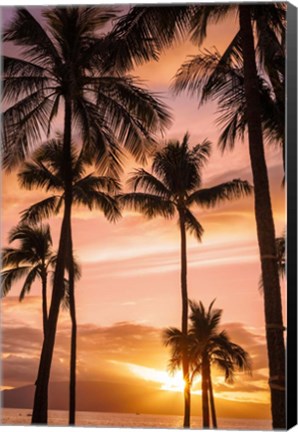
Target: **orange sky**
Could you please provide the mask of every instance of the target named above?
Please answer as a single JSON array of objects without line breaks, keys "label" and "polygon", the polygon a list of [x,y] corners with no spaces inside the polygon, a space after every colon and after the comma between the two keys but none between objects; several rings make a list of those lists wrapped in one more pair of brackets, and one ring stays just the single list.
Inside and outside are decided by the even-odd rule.
[{"label": "orange sky", "polygon": [[[123,217],[117,225],[108,223],[101,214],[76,208],[73,219],[74,246],[78,260],[82,263],[83,275],[77,286],[78,350],[78,380],[102,380],[127,383],[132,379],[140,380],[145,387],[157,382],[162,388],[168,360],[168,351],[162,346],[161,329],[170,326],[179,326],[181,314],[179,266],[179,234],[176,220],[166,221],[160,218],[148,221],[135,212],[124,212]],[[193,210],[206,231],[200,245],[194,238],[188,237],[188,273],[189,299],[201,300],[207,305],[216,297],[216,306],[223,309],[223,326],[235,342],[240,344],[251,354],[253,361],[253,377],[239,377],[234,386],[228,386],[216,375],[215,388],[218,406],[226,406],[219,412],[222,416],[230,414],[227,403],[244,417],[255,417],[260,403],[265,403],[267,408],[259,410],[260,416],[268,417],[267,362],[264,335],[263,298],[257,289],[260,273],[252,197],[209,210]],[[221,154],[216,147],[219,130],[215,123],[215,104],[209,104],[198,110],[196,101],[185,95],[174,98],[168,90],[170,80],[187,55],[196,53],[198,49],[188,42],[175,47],[163,55],[158,63],[148,63],[133,73],[146,80],[148,88],[160,92],[173,111],[174,121],[165,138],[180,138],[189,130],[192,145],[208,137],[213,143],[213,154],[203,174],[204,185],[212,185],[237,178],[251,181],[247,144],[239,143],[233,153]],[[19,285],[2,302],[2,346],[3,386],[12,387],[33,383],[42,338],[41,319],[40,288],[37,283],[29,297],[20,304],[17,299]],[[18,188],[15,173],[2,175],[2,244],[6,245],[7,231],[18,222],[19,212],[41,197],[43,192],[22,191]],[[285,206],[284,191],[281,187],[282,175],[281,156],[277,148],[266,149],[277,236],[283,232],[285,224]],[[60,319],[52,376],[52,380],[65,380],[68,366],[69,320],[67,313],[62,312]],[[231,18],[229,22],[212,28],[203,47],[223,50],[237,28],[235,19]],[[61,218],[57,217],[51,224],[55,245],[59,234]],[[171,398],[173,392],[161,388]]]}]

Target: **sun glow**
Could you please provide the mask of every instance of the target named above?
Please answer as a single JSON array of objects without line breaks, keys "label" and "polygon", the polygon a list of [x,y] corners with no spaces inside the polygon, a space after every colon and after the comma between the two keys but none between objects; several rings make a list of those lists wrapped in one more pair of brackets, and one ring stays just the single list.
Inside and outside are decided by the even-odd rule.
[{"label": "sun glow", "polygon": [[[181,369],[173,374],[169,374],[168,372],[148,367],[138,365],[130,363],[122,363],[122,365],[127,367],[133,374],[147,381],[156,382],[161,384],[160,390],[163,390],[175,392],[183,392],[185,387],[185,382],[183,378]],[[200,382],[200,377],[196,377],[194,384]],[[200,391],[192,391],[192,393],[200,394]],[[121,363],[117,362],[113,361],[113,363]]]}]

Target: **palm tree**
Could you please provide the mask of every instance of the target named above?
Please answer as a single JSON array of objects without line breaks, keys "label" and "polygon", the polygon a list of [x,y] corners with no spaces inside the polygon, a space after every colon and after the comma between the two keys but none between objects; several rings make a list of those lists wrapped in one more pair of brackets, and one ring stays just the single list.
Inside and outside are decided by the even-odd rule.
[{"label": "palm tree", "polygon": [[[262,53],[265,64],[264,73],[272,56],[272,50],[277,40],[281,40],[281,50],[284,50],[285,20],[286,7],[284,3],[278,3],[255,5],[230,3],[209,5],[192,5],[181,7],[134,7],[127,16],[120,19],[115,29],[115,33],[121,37],[123,47],[132,43],[142,53],[142,47],[146,46],[143,41],[146,35],[146,40],[153,40],[155,49],[148,51],[152,54],[150,58],[157,58],[162,48],[168,46],[173,40],[183,37],[186,33],[190,33],[194,42],[201,44],[205,37],[209,23],[215,23],[226,18],[229,13],[237,13],[239,20],[240,44],[243,56],[244,96],[245,94],[249,152],[253,177],[255,203],[255,215],[264,289],[264,308],[266,327],[267,348],[269,365],[271,400],[271,407],[273,423],[273,428],[285,428],[285,395],[281,388],[285,389],[285,353],[280,285],[279,281],[275,249],[275,232],[269,188],[269,183],[264,151],[262,128],[262,114],[258,82],[256,59],[256,50]],[[276,91],[277,87],[275,79],[278,75],[277,71],[269,77]],[[131,60],[119,62],[123,70],[131,65]],[[255,26],[256,42],[256,49],[254,45],[253,25]],[[274,42],[269,50],[271,40],[274,36]],[[147,62],[148,58],[143,56],[142,60]],[[278,89],[282,95],[282,85]]]},{"label": "palm tree", "polygon": [[[134,192],[120,195],[120,201],[125,206],[138,210],[150,218],[160,216],[167,218],[173,218],[177,212],[181,239],[181,281],[182,315],[181,327],[183,336],[187,337],[188,327],[187,260],[187,246],[186,231],[192,232],[200,242],[203,233],[203,229],[200,223],[190,209],[195,204],[200,207],[213,207],[222,201],[234,199],[251,193],[251,186],[246,182],[238,179],[208,188],[201,188],[202,180],[202,169],[207,162],[210,154],[210,142],[205,140],[202,144],[195,145],[191,150],[189,146],[189,137],[187,133],[181,142],[170,142],[161,150],[154,154],[151,174],[143,169],[138,169],[128,182],[133,188]],[[185,382],[184,407],[184,426],[189,428],[190,406],[189,367],[187,356],[183,356],[183,375]]]},{"label": "palm tree", "polygon": [[[285,365],[285,351],[283,333],[283,325],[281,295],[275,247],[275,232],[270,195],[268,176],[264,150],[262,127],[262,113],[256,62],[252,24],[252,18],[256,9],[249,5],[238,5],[242,52],[243,56],[244,90],[246,102],[246,113],[247,119],[249,152],[253,177],[255,204],[255,215],[264,289],[264,298],[266,330],[269,364],[270,378],[269,382],[271,391],[271,405],[273,424],[273,428],[285,428],[285,394],[279,389],[284,387]],[[266,11],[270,13],[270,9],[264,5],[261,15],[264,19]],[[223,14],[214,12],[218,18]],[[271,19],[270,15],[267,15],[266,22]],[[279,22],[274,30],[278,31]],[[257,28],[259,23],[257,19]],[[272,27],[274,28],[274,21]]]},{"label": "palm tree", "polygon": [[[23,211],[22,220],[32,223],[37,223],[45,217],[58,214],[65,205],[65,174],[63,162],[63,143],[59,138],[48,141],[33,154],[31,161],[25,162],[22,170],[18,175],[22,187],[29,189],[42,187],[53,195],[35,204]],[[71,153],[72,187],[72,203],[86,206],[91,210],[97,208],[101,210],[109,221],[115,222],[121,215],[116,201],[111,194],[120,191],[120,185],[118,181],[108,176],[100,176],[86,172],[89,165],[83,153],[78,151],[72,142]],[[67,267],[69,275],[68,290],[68,301],[72,325],[71,342],[70,387],[70,395],[69,424],[75,424],[76,350],[76,337],[77,331],[74,286],[76,271],[73,258],[73,249],[72,242],[69,242]],[[69,234],[69,239],[73,238]]]},{"label": "palm tree", "polygon": [[191,355],[196,362],[197,366],[195,373],[201,369],[202,381],[202,401],[203,423],[204,428],[209,428],[209,416],[208,393],[209,397],[213,422],[213,427],[216,428],[217,424],[211,376],[211,366],[212,364],[224,372],[226,381],[233,382],[234,375],[237,370],[249,372],[251,369],[249,356],[247,352],[237,344],[231,342],[225,331],[218,332],[218,328],[223,310],[213,309],[214,300],[206,311],[201,301],[198,305],[195,301],[190,302],[191,313],[190,317],[191,323],[190,333],[193,344],[191,348]]},{"label": "palm tree", "polygon": [[193,383],[194,378],[199,372],[202,376],[202,400],[203,428],[210,428],[210,410],[212,420],[213,428],[217,428],[217,422],[212,382],[211,371],[211,365],[215,366],[224,373],[225,379],[232,384],[236,371],[245,371],[250,372],[251,369],[249,355],[238,345],[230,341],[228,336],[225,331],[219,332],[218,328],[222,312],[222,310],[212,309],[214,300],[206,311],[201,301],[198,305],[195,301],[190,301],[191,313],[190,317],[191,325],[186,339],[179,330],[175,328],[166,329],[163,334],[165,345],[171,347],[171,355],[169,369],[173,372],[181,367],[183,353],[187,352],[191,371],[191,383]]},{"label": "palm tree", "polygon": [[14,284],[19,280],[25,278],[19,297],[20,302],[29,293],[33,284],[36,280],[40,279],[42,288],[42,305],[43,333],[45,338],[48,317],[47,296],[47,290],[48,276],[50,268],[54,268],[56,258],[52,250],[52,239],[50,231],[50,227],[48,224],[35,226],[32,226],[26,223],[20,223],[9,232],[9,243],[19,240],[19,246],[14,248],[8,247],[3,249],[2,254],[2,263],[3,269],[1,272],[1,297],[6,296]]},{"label": "palm tree", "polygon": [[44,136],[50,134],[52,123],[60,112],[64,114],[63,137],[63,163],[65,175],[65,190],[64,209],[48,323],[48,329],[43,345],[38,372],[32,419],[32,423],[47,423],[47,393],[60,303],[63,295],[68,242],[71,245],[71,211],[72,201],[71,140],[76,124],[85,148],[98,164],[108,166],[111,161],[120,169],[119,152],[119,145],[123,145],[140,161],[155,142],[154,134],[161,131],[168,125],[170,117],[164,105],[156,98],[140,87],[130,76],[122,74],[115,68],[111,59],[109,67],[102,62],[113,43],[111,36],[98,36],[104,25],[114,18],[116,12],[114,8],[98,7],[59,7],[46,9],[43,14],[44,24],[39,23],[28,10],[21,8],[16,11],[16,16],[5,31],[3,37],[4,42],[12,42],[23,49],[21,58],[3,57],[3,99],[10,106],[3,114],[2,140],[3,144],[3,163],[5,168],[10,169],[25,158]]}]

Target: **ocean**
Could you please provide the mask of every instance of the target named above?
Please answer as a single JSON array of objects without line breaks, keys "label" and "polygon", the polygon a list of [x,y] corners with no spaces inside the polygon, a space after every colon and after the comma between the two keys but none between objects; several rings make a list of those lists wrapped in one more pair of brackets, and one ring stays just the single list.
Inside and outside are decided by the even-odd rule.
[{"label": "ocean", "polygon": [[[93,412],[87,412],[77,411],[76,426],[103,427],[113,427],[117,428],[121,427],[134,428],[156,428],[160,429],[169,428],[182,428],[183,421],[182,416],[168,415],[132,414],[115,413]],[[268,430],[272,429],[270,420],[240,419],[218,418],[218,428],[226,430],[228,429],[239,430]],[[3,425],[29,425],[31,421],[31,410],[23,409],[3,408],[0,412],[0,423]],[[68,411],[54,411],[49,410],[49,425],[62,426],[67,426],[68,418]],[[202,418],[197,416],[192,416],[192,428],[198,429],[202,428]]]}]

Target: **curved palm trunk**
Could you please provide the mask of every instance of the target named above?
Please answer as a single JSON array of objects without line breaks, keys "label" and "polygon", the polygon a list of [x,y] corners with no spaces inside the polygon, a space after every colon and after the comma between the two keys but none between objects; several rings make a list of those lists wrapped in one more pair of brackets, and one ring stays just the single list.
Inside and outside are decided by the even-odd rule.
[{"label": "curved palm trunk", "polygon": [[244,64],[245,91],[247,107],[249,149],[255,193],[255,214],[264,288],[264,295],[267,347],[269,366],[271,398],[271,407],[273,423],[273,428],[285,428],[285,351],[283,335],[283,326],[281,296],[276,257],[275,242],[275,232],[270,197],[268,177],[264,151],[262,132],[256,63],[251,18],[250,5],[240,5],[240,25]]},{"label": "curved palm trunk", "polygon": [[207,356],[203,354],[202,363],[202,408],[203,424],[203,428],[210,428],[209,411],[208,391],[209,387],[209,361]]},{"label": "curved palm trunk", "polygon": [[[188,305],[187,282],[187,262],[186,239],[186,233],[184,215],[183,209],[179,209],[179,219],[181,238],[181,283],[182,305],[182,332],[183,336],[187,336],[188,332]],[[190,427],[190,390],[189,367],[189,363],[187,353],[183,352],[182,361],[183,376],[185,384],[184,391],[184,421],[183,425],[185,429]]]},{"label": "curved palm trunk", "polygon": [[48,419],[47,417],[48,397],[48,388],[53,352],[54,348],[59,309],[64,290],[64,277],[67,255],[67,242],[70,224],[71,224],[71,207],[72,203],[71,174],[71,120],[72,112],[71,103],[66,97],[65,104],[64,144],[64,154],[65,174],[66,178],[65,183],[65,200],[64,213],[60,236],[56,267],[55,271],[51,302],[47,326],[46,337],[44,338],[39,366],[36,384],[32,417],[32,424],[46,424]]},{"label": "curved palm trunk", "polygon": [[72,237],[71,228],[70,226],[69,237],[69,302],[71,322],[72,327],[71,332],[71,343],[70,366],[70,375],[69,398],[69,425],[75,425],[76,398],[76,345],[77,331],[76,314],[75,305],[74,282],[74,271],[73,254]]},{"label": "curved palm trunk", "polygon": [[43,329],[44,339],[46,336],[46,330],[48,317],[47,314],[48,314],[47,309],[47,272],[44,263],[42,265],[41,275],[42,285],[42,305],[43,325]]},{"label": "curved palm trunk", "polygon": [[208,379],[208,386],[210,401],[211,416],[212,420],[212,425],[213,429],[217,429],[217,422],[215,404],[213,390],[211,375],[211,371],[210,366],[209,364]]}]

